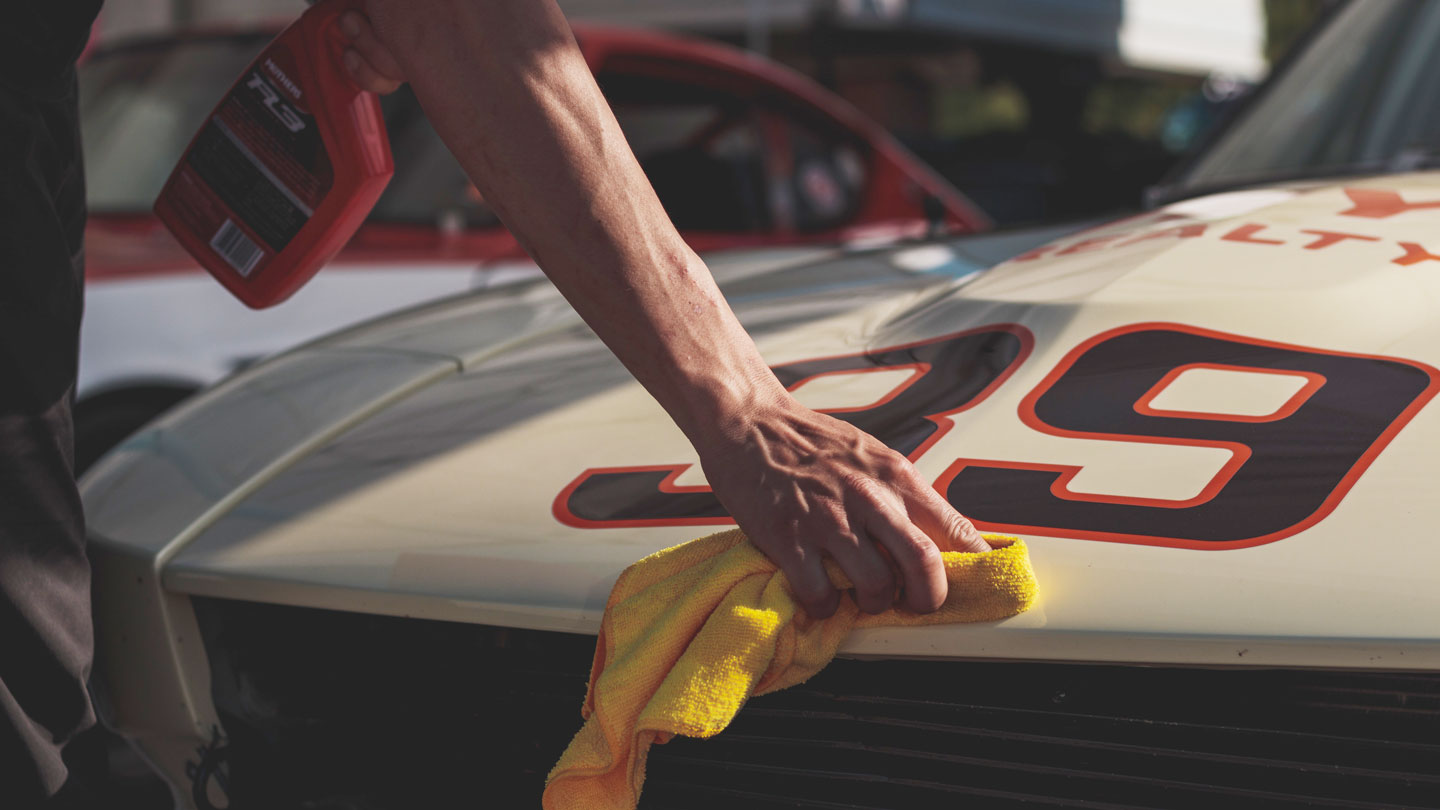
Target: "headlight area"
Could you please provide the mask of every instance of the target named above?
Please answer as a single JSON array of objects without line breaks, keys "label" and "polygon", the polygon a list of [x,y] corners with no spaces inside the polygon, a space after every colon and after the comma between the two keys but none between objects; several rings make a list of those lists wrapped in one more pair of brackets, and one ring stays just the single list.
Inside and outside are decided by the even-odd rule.
[{"label": "headlight area", "polygon": [[[1436,807],[1440,800],[1440,674],[936,661],[837,661],[802,687],[754,699],[724,734],[707,741],[680,738],[651,750],[642,808],[889,808],[934,806],[1136,808]],[[319,808],[351,810],[429,806],[534,806],[550,768],[578,727],[594,640],[585,636],[199,598],[193,601],[211,666],[213,697],[224,735],[191,775],[207,781],[223,778],[232,808]]]}]

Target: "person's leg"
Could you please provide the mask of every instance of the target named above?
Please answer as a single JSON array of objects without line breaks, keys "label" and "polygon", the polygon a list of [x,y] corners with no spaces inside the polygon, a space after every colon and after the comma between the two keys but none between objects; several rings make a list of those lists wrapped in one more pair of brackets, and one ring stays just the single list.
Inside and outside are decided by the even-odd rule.
[{"label": "person's leg", "polygon": [[89,572],[83,550],[80,513],[64,445],[70,441],[68,394],[44,414],[0,414],[0,567],[0,796],[27,796],[32,803],[60,788],[66,777],[60,745],[94,721],[84,686],[90,667],[92,643],[89,609]]},{"label": "person's leg", "polygon": [[66,740],[94,722],[85,685],[93,653],[89,605],[89,571],[84,552],[83,516],[74,480],[71,412],[82,299],[84,198],[73,73],[63,85],[43,91],[0,86],[0,802],[6,807],[28,807],[58,790],[68,776],[60,754]]}]

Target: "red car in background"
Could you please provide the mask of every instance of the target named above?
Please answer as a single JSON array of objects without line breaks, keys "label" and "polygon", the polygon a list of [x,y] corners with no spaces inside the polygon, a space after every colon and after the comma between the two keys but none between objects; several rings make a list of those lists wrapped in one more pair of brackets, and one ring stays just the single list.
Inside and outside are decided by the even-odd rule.
[{"label": "red car in background", "polygon": [[[91,212],[87,235],[88,285],[77,408],[77,437],[81,468],[153,416],[195,390],[256,359],[352,322],[435,298],[531,276],[539,273],[447,152],[407,89],[384,99],[396,173],[367,223],[327,269],[289,302],[261,313],[247,310],[200,270],[149,212],[154,196],[206,113],[276,30],[194,32],[97,49],[81,67],[81,101]],[[824,244],[915,236],[939,226],[962,232],[986,229],[989,220],[967,199],[851,106],[795,72],[733,48],[655,32],[575,26],[580,46],[669,215],[697,251]]]}]

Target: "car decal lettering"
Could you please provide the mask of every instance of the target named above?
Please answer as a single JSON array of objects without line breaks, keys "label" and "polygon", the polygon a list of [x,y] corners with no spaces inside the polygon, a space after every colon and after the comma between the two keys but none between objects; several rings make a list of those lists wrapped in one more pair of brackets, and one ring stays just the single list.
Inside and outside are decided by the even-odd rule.
[{"label": "car decal lettering", "polygon": [[[954,426],[951,417],[982,402],[1016,370],[1029,353],[1034,341],[1028,330],[1009,323],[871,351],[801,361],[773,367],[773,372],[790,391],[812,380],[834,374],[910,369],[911,373],[883,397],[863,407],[823,410],[868,432],[913,461],[923,454]],[[585,471],[565,488],[554,501],[552,512],[560,522],[583,529],[673,525],[719,525],[733,522],[707,486],[685,486],[674,483],[690,464],[594,468]]]},{"label": "car decal lettering", "polygon": [[1440,200],[1423,202],[1407,203],[1399,193],[1394,191],[1374,189],[1357,189],[1345,188],[1344,193],[1354,205],[1338,213],[1343,216],[1377,219],[1384,219],[1403,213],[1417,210],[1440,209]]},{"label": "car decal lettering", "polygon": [[1222,241],[1230,241],[1251,244],[1270,245],[1277,246],[1286,244],[1283,240],[1260,238],[1256,236],[1269,227],[1261,224],[1248,223],[1234,229],[1221,237]]},{"label": "car decal lettering", "polygon": [[1347,240],[1355,240],[1375,242],[1380,241],[1379,237],[1318,229],[1300,229],[1301,233],[1314,235],[1320,238],[1301,246],[1307,250],[1320,250]]},{"label": "car decal lettering", "polygon": [[[1017,417],[1036,432],[1062,438],[1222,449],[1230,457],[1195,496],[1181,500],[1079,492],[1069,487],[1080,466],[1003,459],[957,458],[940,475],[935,488],[984,530],[1196,549],[1244,548],[1278,540],[1309,528],[1329,514],[1398,431],[1440,390],[1440,371],[1417,361],[1284,344],[1173,323],[1140,323],[1105,331],[1074,347],[1020,403]],[[953,427],[952,417],[978,404],[998,389],[1029,355],[1034,339],[1022,326],[1003,324],[895,347],[786,364],[773,369],[789,390],[828,374],[908,369],[913,372],[883,397],[867,406],[828,411],[866,430],[914,462]],[[733,523],[707,486],[675,483],[689,464],[588,468],[556,497],[552,512],[561,522],[581,529],[721,524]],[[1268,413],[1215,413],[1156,404],[1171,383],[1193,370],[1293,377],[1297,386]]]},{"label": "car decal lettering", "polygon": [[1392,263],[1403,266],[1409,266],[1424,261],[1440,261],[1440,256],[1429,252],[1418,243],[1410,242],[1398,242],[1399,246],[1405,251],[1404,255],[1393,259]]},{"label": "car decal lettering", "polygon": [[1152,232],[1142,234],[1126,241],[1117,243],[1114,247],[1124,247],[1150,240],[1171,237],[1183,239],[1190,238],[1197,238],[1203,236],[1207,230],[1207,225],[1203,223],[1193,223],[1185,225],[1175,226]]},{"label": "car decal lettering", "polygon": [[[1038,432],[1065,438],[1223,448],[1232,457],[1195,498],[1172,500],[1081,493],[1067,487],[1079,466],[964,458],[956,460],[939,479],[936,487],[982,529],[1200,549],[1241,548],[1272,542],[1302,531],[1328,514],[1400,428],[1435,394],[1440,373],[1429,366],[1401,359],[1335,352],[1253,339],[1177,324],[1137,324],[1104,332],[1074,348],[1020,404],[1020,421]],[[1261,416],[1159,411],[1148,405],[1165,383],[1186,367],[1210,367],[1303,377],[1307,384],[1276,412]]]},{"label": "car decal lettering", "polygon": [[[1123,225],[1124,231],[1095,235],[1092,228],[1073,241],[1037,247],[1011,258],[1007,264],[1030,262],[1079,254],[1125,248],[1159,239],[1193,239],[1213,234],[1212,223],[1191,222],[1154,228],[1162,223],[1191,218],[1183,214],[1164,212],[1156,215],[1138,217],[1101,226],[1107,230]],[[1405,252],[1389,263],[1405,267],[1433,260],[1440,261],[1440,254],[1433,253],[1417,242],[1389,240],[1376,235],[1328,229],[1298,229],[1290,233],[1314,238],[1287,238],[1271,224],[1248,222],[1231,228],[1217,237],[1224,242],[1272,247],[1289,246],[1311,251],[1325,250],[1349,242],[1378,243],[1382,246],[1397,245]],[[1340,211],[1337,215],[1381,220],[1405,213],[1440,209],[1440,201],[1407,202],[1398,192],[1383,190],[1343,189],[1352,206]]]}]

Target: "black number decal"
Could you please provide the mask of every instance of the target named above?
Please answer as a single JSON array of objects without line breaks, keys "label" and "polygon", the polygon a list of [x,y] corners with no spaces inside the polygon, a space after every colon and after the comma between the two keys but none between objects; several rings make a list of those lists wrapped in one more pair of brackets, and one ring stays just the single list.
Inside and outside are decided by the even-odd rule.
[{"label": "black number decal", "polygon": [[[815,377],[832,374],[908,369],[913,373],[882,399],[862,408],[829,411],[836,417],[852,423],[914,461],[952,427],[949,417],[982,401],[1012,373],[1028,354],[1034,340],[1025,328],[1013,325],[996,325],[923,341],[856,354],[800,361],[773,368],[775,375],[791,391]],[[679,525],[718,525],[732,522],[708,487],[683,487],[673,483],[689,464],[588,469],[560,493],[552,508],[557,519],[571,526],[590,528]]]},{"label": "black number decal", "polygon": [[[972,459],[957,460],[937,482],[937,489],[983,529],[1123,542],[1201,548],[1237,548],[1271,542],[1305,529],[1327,515],[1400,428],[1435,394],[1437,372],[1428,366],[1394,358],[1347,354],[1255,340],[1174,324],[1138,324],[1097,335],[1071,352],[1021,404],[1020,418],[1035,429],[1051,435],[1115,441],[1218,447],[1231,451],[1232,459],[1197,497],[1181,502],[1075,493],[1065,486],[1079,467]],[[1167,380],[1188,367],[1211,367],[1295,375],[1307,379],[1300,391],[1272,415],[1248,417],[1157,410],[1149,402]]]}]

